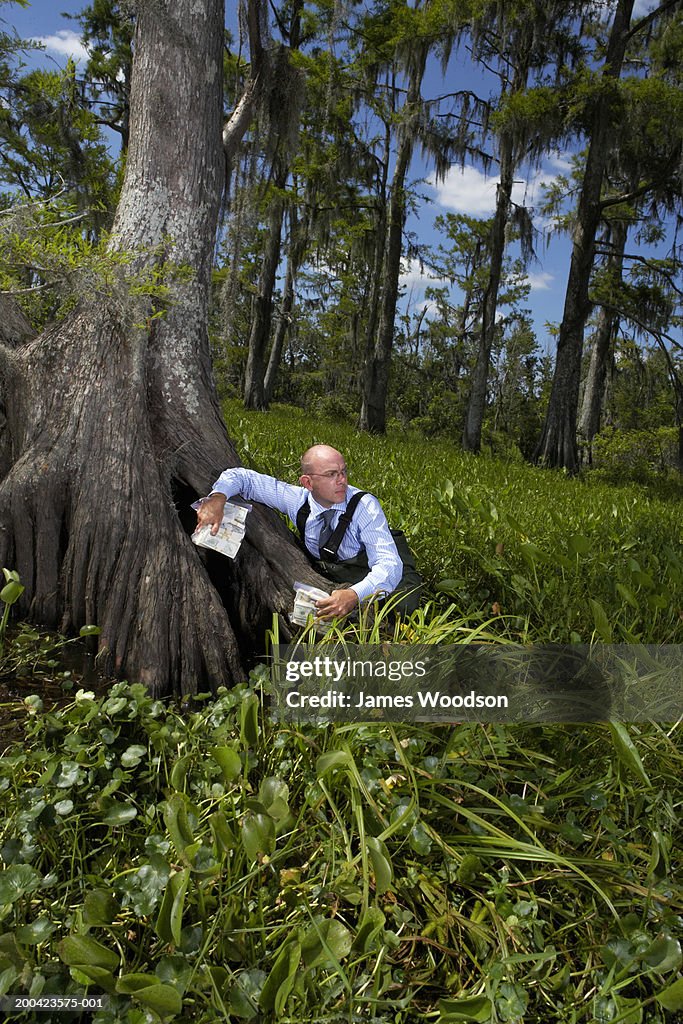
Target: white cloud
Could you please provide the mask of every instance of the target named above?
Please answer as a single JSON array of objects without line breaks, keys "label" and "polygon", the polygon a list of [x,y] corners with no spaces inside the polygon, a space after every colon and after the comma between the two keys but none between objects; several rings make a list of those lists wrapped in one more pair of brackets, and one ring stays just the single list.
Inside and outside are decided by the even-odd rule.
[{"label": "white cloud", "polygon": [[88,51],[82,43],[79,34],[71,30],[59,30],[51,35],[40,37],[34,37],[32,41],[42,44],[49,53],[54,53],[66,57],[70,57],[77,61],[87,61],[89,55]]},{"label": "white cloud", "polygon": [[554,278],[552,274],[546,271],[535,272],[527,273],[526,277],[532,291],[541,291],[550,290],[554,281]]},{"label": "white cloud", "polygon": [[632,17],[632,20],[640,18],[650,12],[656,5],[654,0],[635,0]]},{"label": "white cloud", "polygon": [[429,272],[427,268],[422,269],[419,260],[413,258],[402,261],[402,271],[399,280],[400,286],[411,290],[423,290],[428,287],[439,287],[450,283],[445,279],[441,279]]},{"label": "white cloud", "polygon": [[[495,209],[496,189],[499,178],[487,176],[476,167],[469,165],[463,167],[453,165],[443,181],[438,183],[432,178],[428,183],[436,190],[438,203],[445,208],[477,217],[487,217],[492,215]],[[512,199],[515,204],[531,207],[540,195],[540,184],[551,184],[557,176],[557,171],[564,172],[570,167],[569,159],[562,154],[556,153],[550,158],[551,168],[534,172],[524,180],[516,179],[513,186]]]}]

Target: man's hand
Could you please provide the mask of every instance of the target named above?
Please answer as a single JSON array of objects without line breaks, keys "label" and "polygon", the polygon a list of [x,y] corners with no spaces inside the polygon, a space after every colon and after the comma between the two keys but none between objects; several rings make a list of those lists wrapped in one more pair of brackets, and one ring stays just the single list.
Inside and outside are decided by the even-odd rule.
[{"label": "man's hand", "polygon": [[211,526],[211,535],[216,535],[223,517],[224,507],[227,499],[224,495],[216,493],[203,500],[197,512],[197,529],[207,525]]},{"label": "man's hand", "polygon": [[319,619],[325,620],[348,615],[358,605],[358,597],[355,591],[349,588],[334,590],[331,595],[323,599],[319,599],[316,604]]}]

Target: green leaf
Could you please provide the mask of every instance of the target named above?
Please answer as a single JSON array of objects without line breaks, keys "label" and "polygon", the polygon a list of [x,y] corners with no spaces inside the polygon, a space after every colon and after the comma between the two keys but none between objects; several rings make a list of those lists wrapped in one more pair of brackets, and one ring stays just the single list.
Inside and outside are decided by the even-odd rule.
[{"label": "green leaf", "polygon": [[14,966],[9,966],[0,972],[0,996],[6,995],[14,984],[21,972]]},{"label": "green leaf", "polygon": [[245,748],[251,747],[255,747],[258,741],[258,717],[259,701],[255,694],[251,694],[242,700],[240,707],[240,736],[242,744]]},{"label": "green leaf", "polygon": [[15,581],[11,581],[4,586],[0,592],[0,600],[8,605],[13,605],[18,599],[24,591],[26,587]]},{"label": "green leaf", "polygon": [[641,955],[642,960],[659,973],[665,973],[669,971],[676,970],[681,966],[682,955],[679,941],[672,937],[658,936]]},{"label": "green leaf", "polygon": [[177,945],[181,943],[182,921],[185,897],[190,877],[190,868],[185,868],[170,876],[165,890],[155,928],[157,933],[163,941]]},{"label": "green leaf", "polygon": [[79,632],[79,636],[82,637],[100,635],[101,633],[101,628],[95,625],[89,624],[80,628]]},{"label": "green leaf", "polygon": [[319,756],[316,762],[316,773],[319,778],[323,777],[328,772],[335,769],[353,767],[353,758],[349,752],[342,750],[334,750]]},{"label": "green leaf", "polygon": [[600,602],[593,598],[589,598],[589,604],[591,608],[596,632],[605,643],[613,643],[612,629],[609,623],[607,615],[604,608]]},{"label": "green leaf", "polygon": [[149,987],[158,984],[159,980],[156,976],[145,973],[131,973],[120,976],[116,983],[116,991],[121,994],[129,995],[139,991],[140,989]]},{"label": "green leaf", "polygon": [[182,998],[177,989],[169,985],[158,983],[140,989],[130,994],[133,998],[163,1018],[169,1018],[180,1014],[182,1009]]},{"label": "green leaf", "polygon": [[374,907],[369,907],[364,913],[359,923],[354,942],[354,948],[366,953],[373,949],[381,932],[383,931],[386,920],[384,913],[378,908]]},{"label": "green leaf", "polygon": [[125,750],[121,756],[121,764],[125,767],[134,767],[138,765],[143,758],[147,756],[148,748],[141,745],[131,745]]},{"label": "green leaf", "polygon": [[46,917],[41,917],[35,921],[18,928],[16,932],[17,940],[21,943],[27,945],[35,945],[40,943],[46,941],[55,930],[56,926]]},{"label": "green leaf", "polygon": [[391,885],[393,877],[393,870],[390,857],[385,844],[376,838],[372,837],[368,837],[366,841],[375,877],[375,886],[377,894],[380,895],[387,891]]},{"label": "green leaf", "polygon": [[188,802],[185,796],[179,793],[174,793],[167,801],[164,810],[164,821],[168,830],[169,834],[179,856],[184,859],[186,848],[194,843],[194,837],[188,815]]},{"label": "green leaf", "polygon": [[192,755],[187,754],[176,761],[172,769],[169,780],[172,787],[177,790],[183,790],[188,770],[192,760]]},{"label": "green leaf", "polygon": [[29,865],[21,864],[12,865],[0,873],[0,906],[11,905],[26,894],[34,892],[39,886],[42,880],[41,874]]},{"label": "green leaf", "polygon": [[88,936],[76,935],[68,935],[57,946],[58,955],[63,962],[70,966],[76,966],[80,968],[91,967],[96,967],[108,972],[113,972],[118,968],[120,961],[118,954]]},{"label": "green leaf", "polygon": [[259,969],[251,969],[240,972],[235,983],[230,990],[229,1003],[230,1009],[235,1016],[245,1020],[253,1020],[259,1015],[258,1006],[261,993],[266,977],[266,973]]},{"label": "green leaf", "polygon": [[138,812],[136,808],[129,804],[121,803],[113,803],[108,809],[102,820],[104,824],[112,826],[123,825],[136,818]]},{"label": "green leaf", "polygon": [[589,538],[583,535],[576,534],[569,537],[568,542],[569,551],[574,555],[587,555],[591,549],[591,542]]},{"label": "green leaf", "polygon": [[83,918],[85,923],[91,925],[109,925],[117,914],[119,907],[116,900],[110,891],[102,889],[94,889],[87,893],[84,902]]},{"label": "green leaf", "polygon": [[639,753],[626,728],[623,724],[609,721],[608,725],[614,746],[620,761],[626,769],[630,771],[638,781],[648,788],[651,788],[651,782],[643,766]]},{"label": "green leaf", "polygon": [[679,979],[656,995],[656,1001],[667,1011],[675,1012],[683,1010],[683,978]]},{"label": "green leaf", "polygon": [[247,811],[242,822],[241,833],[242,844],[250,861],[256,860],[260,854],[268,855],[275,850],[275,827],[273,819],[265,814]]},{"label": "green leaf", "polygon": [[301,954],[308,969],[323,962],[331,964],[339,962],[348,955],[352,947],[353,940],[350,932],[339,920],[316,917],[311,925],[304,935],[301,945]]},{"label": "green leaf", "polygon": [[227,746],[215,747],[211,752],[211,755],[221,769],[224,780],[229,784],[239,777],[242,771],[242,762],[239,754],[234,748]]},{"label": "green leaf", "polygon": [[484,996],[455,999],[439,999],[439,1019],[438,1024],[454,1024],[461,1022],[473,1021],[483,1024],[491,1019],[493,1008],[491,1000]]},{"label": "green leaf", "polygon": [[298,940],[286,943],[279,953],[262,989],[259,1000],[261,1008],[266,1012],[274,1010],[276,1016],[280,1016],[284,1011],[286,1002],[295,984],[301,956],[301,946]]}]

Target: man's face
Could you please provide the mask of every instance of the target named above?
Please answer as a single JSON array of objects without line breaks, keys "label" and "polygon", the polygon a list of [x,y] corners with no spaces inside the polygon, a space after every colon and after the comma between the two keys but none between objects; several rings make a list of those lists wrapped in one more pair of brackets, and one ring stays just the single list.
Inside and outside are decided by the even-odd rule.
[{"label": "man's face", "polygon": [[316,454],[311,460],[310,471],[300,477],[301,484],[309,490],[316,501],[325,508],[341,502],[345,499],[347,488],[347,472],[344,460],[340,453],[335,452],[328,454]]}]

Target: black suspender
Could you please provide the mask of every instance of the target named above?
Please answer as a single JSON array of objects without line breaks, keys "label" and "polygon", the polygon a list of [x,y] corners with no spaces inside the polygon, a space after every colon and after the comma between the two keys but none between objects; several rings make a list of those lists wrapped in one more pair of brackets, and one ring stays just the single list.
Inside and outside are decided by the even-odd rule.
[{"label": "black suspender", "polygon": [[[357,506],[363,496],[369,492],[359,491],[352,495],[333,532],[320,553],[320,557],[332,561],[338,561],[337,551],[348,527],[351,522]],[[309,500],[307,497],[296,514],[296,526],[302,542],[306,548],[305,537],[305,528],[310,512]]]}]

